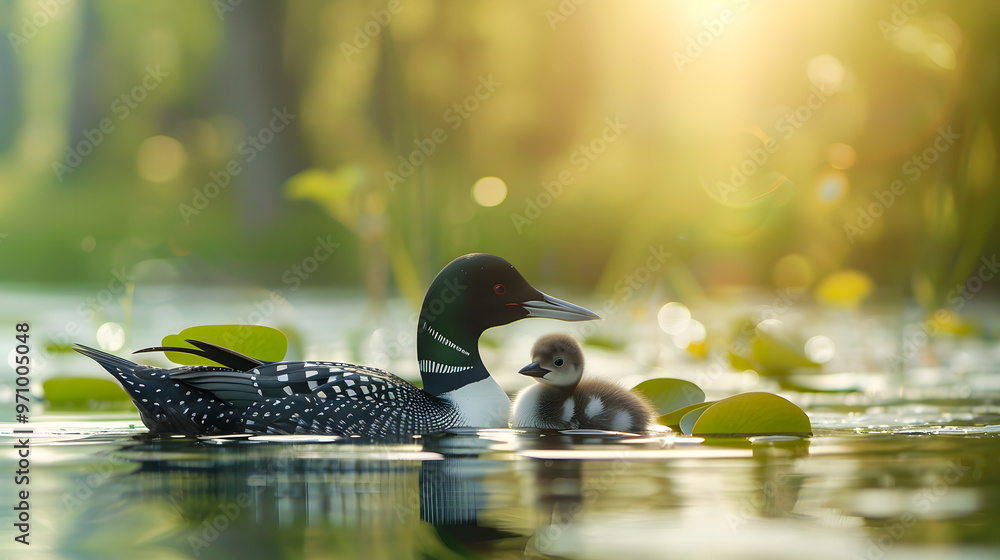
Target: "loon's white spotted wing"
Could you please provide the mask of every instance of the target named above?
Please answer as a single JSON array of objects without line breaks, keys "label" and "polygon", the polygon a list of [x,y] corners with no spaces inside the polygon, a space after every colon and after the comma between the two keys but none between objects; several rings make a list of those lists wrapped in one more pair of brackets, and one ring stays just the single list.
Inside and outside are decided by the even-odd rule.
[{"label": "loon's white spotted wing", "polygon": [[446,429],[456,421],[457,412],[452,404],[433,397],[393,374],[374,368],[339,362],[284,362],[260,365],[247,372],[228,370],[188,370],[172,372],[171,378],[210,392],[219,398],[232,403],[245,403],[248,407],[244,415],[247,432],[273,434],[318,434],[359,435],[373,437],[425,433]]},{"label": "loon's white spotted wing", "polygon": [[386,392],[386,387],[408,383],[393,374],[374,368],[339,362],[280,362],[260,365],[248,371],[238,371],[220,368],[172,371],[171,378],[214,393],[220,398],[230,401],[256,402],[271,397],[315,394],[324,398],[327,390],[335,393],[339,391],[352,397],[354,392],[363,396]]}]

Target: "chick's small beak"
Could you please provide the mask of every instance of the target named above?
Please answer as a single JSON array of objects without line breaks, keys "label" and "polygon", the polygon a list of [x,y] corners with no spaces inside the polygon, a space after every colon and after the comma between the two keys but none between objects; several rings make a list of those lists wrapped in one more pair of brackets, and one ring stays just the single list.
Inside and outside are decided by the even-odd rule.
[{"label": "chick's small beak", "polygon": [[521,302],[514,305],[519,305],[527,311],[529,317],[541,317],[557,319],[568,321],[575,321],[598,320],[602,318],[598,315],[582,307],[547,295],[538,291],[540,299]]},{"label": "chick's small beak", "polygon": [[539,362],[533,362],[519,370],[520,374],[533,377],[542,377],[551,371],[540,366]]}]

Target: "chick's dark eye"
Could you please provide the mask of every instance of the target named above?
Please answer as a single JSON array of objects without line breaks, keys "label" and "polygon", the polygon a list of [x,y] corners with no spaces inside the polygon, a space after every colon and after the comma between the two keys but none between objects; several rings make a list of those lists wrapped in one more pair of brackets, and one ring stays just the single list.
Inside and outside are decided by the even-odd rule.
[{"label": "chick's dark eye", "polygon": [[563,358],[557,358],[556,360],[555,358],[554,365],[557,366],[561,366],[565,363],[564,362]]},{"label": "chick's dark eye", "polygon": [[503,295],[506,291],[506,287],[502,284],[497,284],[493,287],[493,291],[498,295]]}]

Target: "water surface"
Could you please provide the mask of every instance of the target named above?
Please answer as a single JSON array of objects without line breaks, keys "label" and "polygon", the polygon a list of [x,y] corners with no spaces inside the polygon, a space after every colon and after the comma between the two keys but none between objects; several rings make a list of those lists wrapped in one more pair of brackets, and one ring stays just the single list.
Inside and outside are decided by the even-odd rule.
[{"label": "water surface", "polygon": [[[701,383],[712,398],[747,390],[778,391],[806,409],[813,423],[815,437],[709,441],[664,432],[643,436],[596,433],[520,432],[511,430],[459,431],[392,445],[328,437],[149,437],[134,413],[57,413],[34,401],[30,455],[30,547],[13,542],[15,510],[9,505],[0,513],[5,535],[0,547],[10,558],[472,558],[907,558],[1000,558],[1000,389],[997,344],[984,336],[935,338],[897,372],[887,367],[883,356],[905,342],[908,326],[902,315],[853,315],[802,307],[781,318],[806,336],[823,333],[837,345],[837,356],[812,383],[852,392],[790,391],[772,378],[718,367],[714,349],[704,359],[672,346],[648,314],[634,313],[608,318],[604,338],[625,337],[621,346],[588,346],[588,371],[618,372],[626,385],[648,377],[677,376]],[[244,293],[196,293],[193,300],[166,289],[137,298],[129,317],[111,307],[91,323],[72,312],[85,293],[4,296],[5,324],[14,324],[15,316],[32,315],[36,347],[78,322],[85,343],[96,344],[93,333],[106,321],[131,326],[119,352],[158,343],[160,336],[194,324],[237,322],[258,298]],[[375,320],[356,297],[330,300],[303,293],[274,311],[267,324],[294,327],[302,340],[291,354],[370,363],[412,376],[412,327],[406,305],[391,305]],[[488,332],[483,357],[502,385],[512,393],[529,381],[516,375],[536,335],[579,327],[553,321],[525,321]],[[15,423],[0,423],[0,491],[6,505],[18,496]],[[53,375],[104,375],[94,364],[76,355],[53,354],[34,376],[35,386]],[[713,333],[728,319],[715,311],[693,310]],[[10,409],[10,383],[0,399]]]}]

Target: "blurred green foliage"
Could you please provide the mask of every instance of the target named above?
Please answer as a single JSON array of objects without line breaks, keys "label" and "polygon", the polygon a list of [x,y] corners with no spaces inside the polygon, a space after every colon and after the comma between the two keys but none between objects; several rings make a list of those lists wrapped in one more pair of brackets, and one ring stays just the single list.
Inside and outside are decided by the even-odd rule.
[{"label": "blurred green foliage", "polygon": [[[476,1],[129,2],[109,0],[58,3],[24,0],[0,4],[0,26],[8,40],[0,54],[0,282],[105,282],[122,267],[148,282],[291,284],[365,286],[376,301],[393,288],[415,300],[441,265],[462,253],[482,251],[504,255],[535,281],[574,284],[619,295],[652,249],[662,247],[672,257],[654,277],[685,297],[751,287],[809,288],[838,270],[855,269],[872,278],[884,297],[915,297],[927,304],[942,304],[997,248],[997,157],[1000,4],[882,1],[660,2],[601,3]],[[329,260],[309,262],[321,238],[339,244]],[[506,191],[472,190],[478,178],[499,176]]]}]

